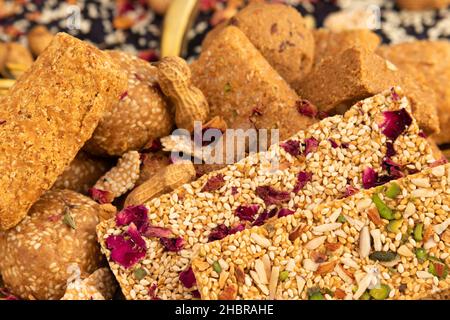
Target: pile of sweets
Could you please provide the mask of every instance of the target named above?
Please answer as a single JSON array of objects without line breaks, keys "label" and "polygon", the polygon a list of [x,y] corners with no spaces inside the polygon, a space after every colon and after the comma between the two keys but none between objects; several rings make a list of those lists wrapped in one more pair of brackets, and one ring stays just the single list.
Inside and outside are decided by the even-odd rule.
[{"label": "pile of sweets", "polygon": [[[0,114],[1,159],[0,250],[1,297],[8,299],[113,299],[118,286],[125,299],[442,299],[448,295],[450,171],[442,148],[450,142],[449,41],[421,41],[380,47],[380,37],[366,29],[341,30],[313,29],[299,12],[286,5],[253,3],[215,28],[205,40],[200,57],[190,65],[179,57],[165,57],[155,65],[120,51],[101,51],[66,34],[50,35],[50,42],[27,69],[8,69],[19,73],[13,86],[0,98],[4,106]],[[194,121],[202,121],[202,130],[213,128],[225,133],[216,143],[225,143],[226,129],[278,129],[282,141],[262,152],[234,158],[235,164],[193,163],[172,158],[169,152],[179,148],[196,158],[195,152],[173,144],[172,129],[179,128],[192,132]]]}]

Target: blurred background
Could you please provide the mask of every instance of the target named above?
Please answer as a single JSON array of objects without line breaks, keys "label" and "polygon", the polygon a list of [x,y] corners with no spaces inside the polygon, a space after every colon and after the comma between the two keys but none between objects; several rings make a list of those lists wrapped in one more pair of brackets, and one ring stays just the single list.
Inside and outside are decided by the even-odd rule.
[{"label": "blurred background", "polygon": [[[192,11],[188,13],[190,21],[186,24],[178,18],[171,17],[168,23],[182,29],[186,48],[181,54],[186,58],[194,57],[199,54],[201,41],[209,30],[222,21],[231,18],[240,8],[249,2],[256,2],[265,0],[201,0],[195,1],[183,0],[34,0],[0,0],[0,42],[16,41],[26,46],[28,33],[37,25],[45,26],[50,33],[65,31],[79,38],[91,41],[103,49],[118,49],[136,54],[149,61],[157,60],[161,53],[161,39],[164,29],[164,16],[174,2],[179,2],[171,16],[186,15],[185,10]],[[343,29],[358,26],[373,29],[380,35],[386,43],[396,43],[410,40],[427,38],[434,39],[450,37],[450,13],[448,0],[435,0],[431,1],[415,0],[273,0],[268,2],[287,3],[293,5],[307,17],[313,27],[327,26],[336,29]],[[196,8],[191,9],[188,2],[196,2]],[[172,40],[168,34],[170,41],[180,41],[178,37]]]}]

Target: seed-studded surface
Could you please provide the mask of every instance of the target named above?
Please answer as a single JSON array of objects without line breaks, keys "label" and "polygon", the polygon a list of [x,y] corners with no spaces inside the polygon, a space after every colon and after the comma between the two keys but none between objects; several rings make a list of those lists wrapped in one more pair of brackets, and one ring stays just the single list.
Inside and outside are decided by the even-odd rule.
[{"label": "seed-studded surface", "polygon": [[101,206],[86,196],[67,190],[53,190],[44,194],[38,202],[33,205],[28,216],[15,228],[0,234],[0,251],[2,255],[0,262],[0,269],[5,285],[14,294],[24,299],[60,299],[65,292],[68,275],[67,268],[71,263],[77,263],[82,273],[90,274],[99,268],[104,262],[95,235],[95,227],[100,221],[99,216],[102,211]]},{"label": "seed-studded surface", "polygon": [[60,300],[108,300],[112,298],[117,288],[117,285],[112,274],[108,268],[100,268],[94,272],[85,279],[77,278],[70,282],[67,286],[66,291],[64,295]]},{"label": "seed-studded surface", "polygon": [[61,175],[57,179],[51,189],[69,189],[84,194],[86,194],[91,187],[97,182],[97,180],[111,168],[111,164],[107,160],[91,156],[85,152],[80,151],[75,158]]},{"label": "seed-studded surface", "polygon": [[[446,291],[450,286],[450,278],[445,270],[450,261],[449,215],[450,209],[450,165],[433,168],[394,182],[401,188],[394,200],[387,197],[386,188],[376,188],[361,192],[349,198],[319,206],[311,211],[298,211],[292,216],[284,217],[264,226],[245,230],[238,234],[201,246],[193,261],[192,266],[203,299],[218,299],[228,292],[233,292],[238,299],[307,299],[317,290],[327,299],[358,299],[368,290],[387,285],[391,289],[385,291],[386,299],[418,299],[428,297],[441,290]],[[395,220],[382,218],[372,199],[375,193],[398,215]],[[436,263],[444,264],[442,276],[437,270]],[[425,250],[427,257],[420,259],[417,250]],[[222,266],[220,272],[214,271],[214,261]],[[420,233],[415,230],[420,223],[423,229]],[[424,239],[429,231],[428,239]]]},{"label": "seed-studded surface", "polygon": [[[259,205],[259,212],[275,206],[266,206],[263,200],[256,195],[257,186],[270,186],[277,190],[288,192],[290,200],[281,205],[292,210],[312,209],[322,203],[345,196],[348,185],[361,189],[363,170],[369,166],[379,172],[382,160],[386,153],[386,137],[381,131],[377,123],[383,120],[382,112],[402,108],[410,109],[407,100],[398,89],[394,101],[389,91],[366,100],[353,107],[343,116],[337,116],[325,119],[306,130],[298,132],[292,139],[304,142],[306,138],[316,138],[319,142],[317,149],[307,155],[293,156],[277,145],[273,146],[268,153],[255,154],[217,172],[213,172],[190,184],[186,184],[173,192],[154,199],[148,203],[150,224],[170,228],[175,235],[184,238],[184,248],[177,253],[165,251],[158,238],[145,238],[147,252],[145,258],[127,270],[110,259],[111,252],[105,245],[105,240],[108,236],[121,234],[127,227],[117,227],[113,219],[99,225],[97,231],[104,252],[107,256],[112,270],[118,280],[127,299],[150,299],[149,286],[157,285],[156,295],[163,299],[190,299],[196,288],[186,289],[179,280],[179,273],[189,267],[193,248],[197,244],[206,243],[212,230],[220,225],[233,226],[241,222],[235,212],[238,207],[253,204]],[[417,125],[414,120],[407,130],[395,140],[394,147],[398,151],[392,160],[412,170],[421,170],[434,161],[430,148],[425,139],[420,137]],[[297,174],[302,171],[311,173],[311,181],[296,193],[290,192],[297,183]],[[223,174],[223,184],[214,191],[202,191],[212,177],[216,177]],[[278,155],[280,164],[278,170],[269,170],[264,155]],[[134,277],[133,270],[140,268],[146,269],[146,276],[139,281]]]},{"label": "seed-studded surface", "polygon": [[141,149],[148,142],[154,139],[170,134],[173,127],[173,116],[167,103],[156,83],[156,69],[149,63],[130,54],[118,51],[108,51],[111,57],[121,68],[126,75],[128,80],[128,88],[126,93],[122,96],[120,101],[114,104],[106,113],[96,129],[92,138],[88,142],[85,149],[94,154],[115,156],[119,156],[128,151]]},{"label": "seed-studded surface", "polygon": [[98,180],[93,188],[105,191],[109,191],[113,193],[114,197],[118,197],[126,193],[127,191],[132,189],[139,178],[140,168],[141,163],[140,158],[140,154],[136,151],[129,151],[122,156],[119,160],[116,166],[114,167]]},{"label": "seed-studded surface", "polygon": [[0,229],[7,229],[17,225],[31,207],[46,190],[50,189],[58,177],[75,157],[81,147],[91,136],[106,107],[117,101],[126,88],[126,81],[108,55],[92,46],[63,33],[56,35],[52,42],[31,67],[15,84],[4,98],[0,112],[0,119],[5,120],[0,127],[0,188],[2,195],[0,202]]}]

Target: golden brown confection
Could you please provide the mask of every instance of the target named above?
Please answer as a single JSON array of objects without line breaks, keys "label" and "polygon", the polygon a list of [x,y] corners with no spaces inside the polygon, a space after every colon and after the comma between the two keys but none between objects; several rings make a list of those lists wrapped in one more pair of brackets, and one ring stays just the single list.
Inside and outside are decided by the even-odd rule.
[{"label": "golden brown confection", "polygon": [[394,65],[372,52],[359,47],[352,47],[336,57],[324,60],[302,83],[299,90],[300,95],[314,104],[324,112],[331,113],[344,111],[355,102],[383,91],[395,85],[400,85],[404,90],[406,94],[411,101],[413,112],[421,128],[428,134],[440,131],[436,108],[435,96],[432,90],[428,87],[423,79],[414,79]]},{"label": "golden brown confection", "polygon": [[[243,9],[235,16],[229,20],[228,24],[238,27],[248,38],[253,45],[257,48],[270,64],[292,87],[296,87],[301,79],[311,70],[314,54],[314,39],[311,30],[306,26],[306,22],[298,11],[291,7],[283,4],[253,3]],[[214,34],[223,27],[221,24]],[[209,40],[205,40],[207,45]]]},{"label": "golden brown confection", "polygon": [[157,173],[157,172],[171,164],[170,158],[162,152],[158,152],[156,153],[147,153],[142,155],[142,161],[140,173],[138,181],[136,182],[136,186],[137,186],[148,180]]},{"label": "golden brown confection", "polygon": [[104,261],[95,237],[95,229],[100,220],[98,215],[101,210],[101,206],[89,198],[69,190],[53,190],[44,194],[39,201],[35,203],[30,210],[30,214],[17,226],[13,229],[0,233],[0,246],[2,254],[0,261],[0,270],[6,287],[15,295],[23,299],[60,299],[64,294],[66,287],[66,282],[69,276],[68,270],[69,264],[77,263],[82,273],[91,273],[101,267]]},{"label": "golden brown confection", "polygon": [[412,10],[416,10],[439,9],[444,8],[450,5],[450,0],[397,0],[398,5],[403,9]]},{"label": "golden brown confection", "polygon": [[28,45],[30,49],[34,56],[39,56],[51,42],[54,36],[45,26],[40,25],[33,27],[27,35]]},{"label": "golden brown confection", "polygon": [[33,65],[16,83],[9,91],[9,95],[4,98],[0,114],[2,121],[0,128],[0,189],[2,196],[0,202],[0,229],[8,229],[19,223],[33,203],[37,201],[42,194],[52,186],[58,177],[75,157],[81,147],[92,134],[106,107],[115,102],[126,89],[126,81],[118,71],[117,67],[106,54],[90,45],[65,34],[61,33],[56,35],[50,46],[42,53]]},{"label": "golden brown confection", "polygon": [[107,111],[94,133],[93,137],[87,143],[85,149],[94,155],[119,156],[130,150],[139,150],[149,141],[170,134],[173,127],[173,117],[165,100],[162,94],[156,85],[156,70],[150,63],[124,52],[114,51],[108,51],[111,58],[117,63],[128,78],[128,88],[126,94],[123,95],[120,101],[114,104],[111,109]]},{"label": "golden brown confection", "polygon": [[442,151],[436,143],[432,138],[429,138],[427,139],[432,149],[434,159],[441,159],[446,157]]},{"label": "golden brown confection", "polygon": [[242,31],[233,26],[229,26],[220,33],[215,40],[207,49],[203,51],[199,59],[191,65],[193,83],[206,95],[210,108],[210,117],[219,116],[223,118],[227,124],[228,128],[233,129],[263,128],[268,129],[276,128],[280,129],[280,138],[284,139],[315,122],[314,119],[302,115],[297,111],[296,104],[300,98],[271,66],[251,43]]},{"label": "golden brown confection", "polygon": [[[2,67],[0,71],[4,77],[12,77],[16,78],[29,68],[33,63],[33,58],[30,52],[27,48],[20,44],[15,42],[11,42],[6,44],[5,43],[3,50],[0,49],[3,53],[0,52],[0,65]],[[3,55],[3,60],[1,57]],[[19,70],[13,70],[18,69]]]},{"label": "golden brown confection", "polygon": [[415,79],[425,79],[430,87],[435,91],[437,99],[437,105],[441,132],[433,137],[437,144],[441,144],[450,143],[450,41],[415,41],[394,45],[380,47],[377,53],[390,61],[401,69],[406,71]]},{"label": "golden brown confection", "polygon": [[97,180],[111,168],[111,162],[104,159],[94,157],[81,150],[75,158],[61,175],[57,179],[52,189],[69,189],[86,195],[88,191],[97,181]]},{"label": "golden brown confection", "polygon": [[338,31],[333,31],[326,29],[313,30],[313,34],[315,42],[315,47],[314,66],[318,66],[322,60],[333,57],[336,57],[346,50],[352,47],[360,47],[368,50],[369,51],[375,51],[381,42],[381,40],[379,36],[373,32],[367,29],[358,29]]}]

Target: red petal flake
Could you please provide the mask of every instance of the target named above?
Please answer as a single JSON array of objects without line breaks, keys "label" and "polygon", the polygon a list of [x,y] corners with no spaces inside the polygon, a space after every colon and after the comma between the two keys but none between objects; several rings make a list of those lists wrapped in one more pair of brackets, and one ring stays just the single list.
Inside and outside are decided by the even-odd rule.
[{"label": "red petal flake", "polygon": [[257,204],[253,205],[246,206],[242,205],[240,206],[236,209],[235,213],[241,220],[250,221],[250,222],[254,221],[256,215],[259,209],[259,205],[255,205]]},{"label": "red petal flake", "polygon": [[157,288],[158,288],[156,283],[154,283],[149,287],[148,292],[151,299],[152,300],[159,300],[161,299],[156,296],[156,292]]},{"label": "red petal flake", "polygon": [[260,186],[256,188],[256,192],[257,196],[264,200],[265,204],[268,205],[273,205],[271,204],[279,205],[290,200],[290,194],[289,192],[281,191],[276,190],[270,186]]},{"label": "red petal flake", "polygon": [[394,141],[412,124],[412,119],[409,113],[404,108],[396,111],[387,111],[383,112],[384,117],[384,121],[380,126],[382,129],[382,133],[393,141]]},{"label": "red petal flake", "polygon": [[298,112],[303,115],[312,118],[316,118],[318,114],[318,110],[316,106],[313,105],[310,101],[306,100],[301,100],[296,102],[296,104]]},{"label": "red petal flake", "polygon": [[129,225],[131,222],[135,225],[140,232],[144,232],[148,226],[148,210],[145,206],[141,205],[135,206],[129,206],[122,210],[116,214],[116,225],[119,226]]},{"label": "red petal flake", "polygon": [[216,240],[220,240],[226,237],[229,233],[229,229],[226,225],[222,224],[220,225],[219,225],[212,230],[211,231],[208,237],[208,242],[214,241]]},{"label": "red petal flake", "polygon": [[400,97],[396,91],[394,87],[392,87],[391,90],[391,96],[393,101],[399,101],[400,99]]},{"label": "red petal flake", "polygon": [[350,185],[347,185],[346,188],[346,190],[343,196],[344,198],[349,197],[359,192],[359,189],[356,188]]},{"label": "red petal flake", "polygon": [[114,200],[114,196],[112,192],[108,191],[106,191],[94,188],[92,188],[88,190],[88,192],[89,196],[95,201],[101,204],[105,204],[110,203]]},{"label": "red petal flake", "polygon": [[305,140],[306,145],[305,150],[305,156],[309,154],[310,153],[317,151],[318,145],[319,145],[319,141],[314,138],[309,138]]},{"label": "red petal flake", "polygon": [[301,171],[303,172],[299,172],[297,176],[297,182],[293,190],[294,193],[297,193],[304,188],[304,187],[307,183],[312,181],[312,173]]},{"label": "red petal flake", "polygon": [[278,210],[275,208],[269,211],[265,210],[257,217],[257,218],[252,225],[253,226],[260,226],[264,224],[267,220],[275,216],[276,215]]},{"label": "red petal flake", "polygon": [[182,237],[177,237],[179,238],[160,238],[160,242],[164,247],[167,250],[165,251],[173,252],[177,252],[181,250],[184,246],[185,241],[184,240]]},{"label": "red petal flake", "polygon": [[300,153],[301,152],[300,147],[300,142],[295,140],[289,140],[279,145],[285,150],[285,151],[293,156],[298,156]]},{"label": "red petal flake", "polygon": [[192,297],[195,299],[200,299],[201,297],[201,296],[198,290],[193,290],[192,292],[191,290]]},{"label": "red petal flake", "polygon": [[387,150],[386,153],[386,157],[390,158],[396,155],[396,150],[395,152],[394,144],[391,142],[387,142],[386,145]]},{"label": "red petal flake", "polygon": [[119,100],[121,101],[125,99],[128,95],[128,91],[124,91],[126,92],[122,93]]},{"label": "red petal flake", "polygon": [[125,268],[129,268],[139,261],[144,258],[146,254],[146,250],[142,247],[138,245],[131,239],[127,239],[122,235],[115,236],[111,234],[106,240],[106,244],[107,248],[111,251],[111,260],[117,263]]},{"label": "red petal flake", "polygon": [[223,174],[219,174],[215,176],[208,179],[208,180],[201,190],[201,192],[211,192],[220,189],[225,183],[224,177]]},{"label": "red petal flake", "polygon": [[193,271],[191,267],[189,267],[189,268],[183,271],[179,274],[179,279],[182,284],[187,288],[189,289],[190,288],[196,284],[196,279]]},{"label": "red petal flake", "polygon": [[442,156],[441,159],[437,160],[431,164],[430,163],[430,167],[436,167],[442,165],[449,163],[448,162],[447,158],[444,156]]},{"label": "red petal flake", "polygon": [[363,186],[365,189],[369,189],[376,186],[378,178],[378,175],[376,171],[369,167],[368,167],[363,171],[362,180]]},{"label": "red petal flake", "polygon": [[238,188],[236,187],[232,187],[231,190],[231,195],[233,195],[233,196],[238,194]]},{"label": "red petal flake", "polygon": [[142,237],[135,224],[133,223],[131,223],[128,228],[126,233],[130,236],[130,238],[137,246],[141,248],[146,249],[146,245],[145,241]]},{"label": "red petal flake", "polygon": [[294,214],[295,212],[292,210],[286,208],[282,208],[278,213],[278,216],[279,218]]},{"label": "red petal flake", "polygon": [[243,231],[245,228],[245,224],[239,224],[235,226],[230,229],[229,230],[229,234],[235,234],[235,233]]},{"label": "red petal flake", "polygon": [[386,156],[383,160],[382,164],[382,168],[388,172],[388,177],[392,180],[398,179],[404,177],[404,174],[402,170],[403,168],[401,165],[396,163]]},{"label": "red petal flake", "polygon": [[143,234],[144,236],[148,237],[167,238],[171,237],[173,234],[171,230],[167,228],[153,226],[149,225],[145,230]]},{"label": "red petal flake", "polygon": [[335,149],[339,147],[338,143],[333,139],[332,140],[331,138],[327,140],[331,143],[332,148],[333,148]]}]

